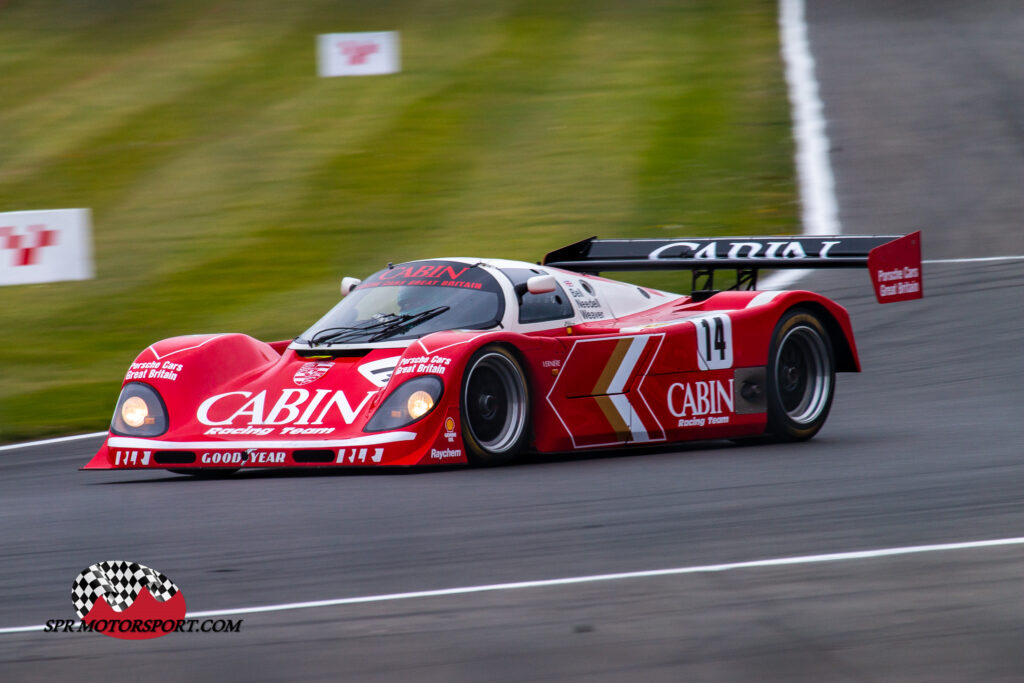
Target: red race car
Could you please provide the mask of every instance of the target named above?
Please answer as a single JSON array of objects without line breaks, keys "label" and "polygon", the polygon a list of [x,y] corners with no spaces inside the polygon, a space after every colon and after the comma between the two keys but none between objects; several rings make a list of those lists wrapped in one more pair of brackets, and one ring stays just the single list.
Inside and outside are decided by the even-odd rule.
[{"label": "red race car", "polygon": [[[84,469],[162,469],[195,474],[225,473],[241,468],[320,467],[506,463],[525,450],[547,453],[771,434],[781,440],[805,440],[821,429],[832,403],[836,372],[859,372],[859,362],[847,311],[829,299],[807,291],[755,291],[759,268],[868,267],[880,303],[922,296],[920,233],[899,237],[796,237],[629,240],[585,240],[548,254],[543,265],[497,259],[445,258],[390,265],[362,281],[344,278],[340,303],[293,341],[266,343],[238,333],[169,338],[147,347],[128,368],[106,442]],[[693,293],[684,296],[598,277],[598,271],[679,269],[693,271]],[[726,292],[712,288],[716,270],[736,270],[735,285]]]}]

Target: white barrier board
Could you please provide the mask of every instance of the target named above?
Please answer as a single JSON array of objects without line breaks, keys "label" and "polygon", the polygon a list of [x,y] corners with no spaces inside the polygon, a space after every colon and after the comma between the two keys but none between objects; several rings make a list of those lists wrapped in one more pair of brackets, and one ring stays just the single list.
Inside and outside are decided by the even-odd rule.
[{"label": "white barrier board", "polygon": [[0,213],[0,286],[87,279],[92,278],[94,273],[92,255],[90,209],[60,209],[56,210],[24,211]]},{"label": "white barrier board", "polygon": [[322,34],[318,36],[318,72],[321,77],[373,75],[396,73],[400,71],[399,31],[388,31],[386,32],[369,32]]}]

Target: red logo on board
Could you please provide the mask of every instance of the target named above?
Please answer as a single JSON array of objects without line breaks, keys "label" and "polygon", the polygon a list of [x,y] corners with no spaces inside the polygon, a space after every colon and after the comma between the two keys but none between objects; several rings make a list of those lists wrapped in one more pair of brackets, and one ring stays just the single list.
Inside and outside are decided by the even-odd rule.
[{"label": "red logo on board", "polygon": [[338,44],[338,49],[347,59],[349,65],[362,65],[366,63],[369,56],[379,51],[379,45],[375,43],[362,43],[355,41],[344,41]]},{"label": "red logo on board", "polygon": [[28,234],[19,234],[13,226],[0,227],[0,249],[15,251],[13,266],[36,265],[39,261],[39,251],[44,247],[57,245],[58,230],[49,229],[44,225],[32,225],[27,227]]}]

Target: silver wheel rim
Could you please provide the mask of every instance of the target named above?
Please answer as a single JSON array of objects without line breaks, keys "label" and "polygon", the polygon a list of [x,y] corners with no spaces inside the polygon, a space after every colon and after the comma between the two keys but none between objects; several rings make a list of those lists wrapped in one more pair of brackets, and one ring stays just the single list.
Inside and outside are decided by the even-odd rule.
[{"label": "silver wheel rim", "polygon": [[501,353],[492,352],[481,355],[467,372],[462,404],[466,407],[466,421],[473,438],[484,449],[492,453],[502,453],[511,449],[519,440],[525,428],[526,406],[526,395],[521,375],[513,363]]},{"label": "silver wheel rim", "polygon": [[826,408],[831,391],[832,376],[827,347],[820,334],[812,328],[804,325],[797,325],[787,332],[778,347],[775,358],[775,380],[780,402],[789,419],[800,425],[811,425]]}]

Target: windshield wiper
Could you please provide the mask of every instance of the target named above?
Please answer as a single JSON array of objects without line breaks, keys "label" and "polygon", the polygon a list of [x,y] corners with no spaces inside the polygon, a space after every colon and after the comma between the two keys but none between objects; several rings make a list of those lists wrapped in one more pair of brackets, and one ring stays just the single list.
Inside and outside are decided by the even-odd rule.
[{"label": "windshield wiper", "polygon": [[371,342],[379,341],[406,329],[409,329],[449,310],[449,306],[444,305],[412,314],[383,314],[377,319],[365,324],[356,326],[340,326],[325,328],[314,334],[309,341],[310,347],[318,344],[341,343],[350,339],[360,337],[369,332],[375,333],[365,340]]},{"label": "windshield wiper", "polygon": [[315,333],[309,341],[310,345],[321,343],[337,342],[348,336],[377,329],[393,323],[402,316],[395,314],[383,314],[378,318],[362,325],[352,326],[338,326],[325,328]]},{"label": "windshield wiper", "polygon": [[378,332],[370,337],[368,341],[373,342],[385,339],[397,333],[406,331],[426,321],[444,313],[450,310],[450,306],[442,305],[418,313],[399,316],[394,320],[387,324]]}]

